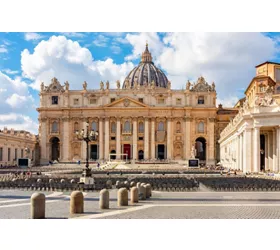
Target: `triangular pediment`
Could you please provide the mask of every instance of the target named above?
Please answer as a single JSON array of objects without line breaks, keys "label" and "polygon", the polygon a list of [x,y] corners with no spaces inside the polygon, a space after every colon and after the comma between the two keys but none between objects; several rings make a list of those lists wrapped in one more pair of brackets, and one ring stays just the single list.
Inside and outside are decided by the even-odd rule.
[{"label": "triangular pediment", "polygon": [[128,97],[124,97],[119,99],[111,103],[104,106],[104,107],[121,108],[145,108],[149,107],[147,105],[132,98]]}]

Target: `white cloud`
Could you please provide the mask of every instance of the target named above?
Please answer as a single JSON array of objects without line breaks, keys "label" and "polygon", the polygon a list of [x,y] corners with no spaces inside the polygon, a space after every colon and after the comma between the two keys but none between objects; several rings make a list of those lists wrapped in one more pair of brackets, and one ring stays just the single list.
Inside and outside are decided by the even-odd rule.
[{"label": "white cloud", "polygon": [[24,36],[26,41],[35,40],[39,40],[43,38],[43,36],[37,33],[31,32],[27,33],[25,33]]},{"label": "white cloud", "polygon": [[7,69],[5,69],[1,70],[7,74],[14,75],[14,74],[18,74],[19,72],[19,71]]},{"label": "white cloud", "polygon": [[128,34],[126,35],[126,39],[133,47],[132,54],[125,57],[127,58],[124,59],[129,60],[140,59],[141,57],[142,52],[145,50],[145,46],[148,41],[149,52],[150,51],[151,52],[153,57],[155,57],[159,56],[162,51],[164,46],[159,37],[157,33],[141,33],[137,34]]},{"label": "white cloud", "polygon": [[5,45],[0,45],[0,53],[8,53],[8,50]]},{"label": "white cloud", "polygon": [[113,45],[110,47],[112,51],[114,54],[118,54],[122,51],[120,47],[116,45]]},{"label": "white cloud", "polygon": [[[259,33],[165,33],[163,39],[162,43],[157,33],[141,33],[132,35],[128,34],[126,38],[133,47],[133,51],[132,55],[127,56],[126,59],[134,59],[139,57],[143,51],[143,47],[147,39],[148,41],[150,50],[154,59],[155,64],[165,71],[172,83],[172,87],[180,89],[186,84],[187,80],[196,80],[199,76],[203,75],[208,83],[215,82],[219,100],[227,104],[232,103],[240,97],[240,93],[239,89],[246,88],[250,81],[255,75],[255,65],[272,59],[277,51],[276,42],[263,34]],[[229,103],[225,100],[231,100]]]},{"label": "white cloud", "polygon": [[86,33],[76,32],[62,32],[61,35],[63,35],[67,37],[74,38],[84,38],[86,35]]},{"label": "white cloud", "polygon": [[38,134],[38,123],[33,121],[30,117],[26,115],[18,114],[11,112],[13,113],[4,114],[0,114],[0,128],[6,127],[9,128],[13,128],[17,130],[25,130],[30,132],[34,134]]},{"label": "white cloud", "polygon": [[6,99],[6,103],[8,103],[11,107],[15,109],[20,108],[20,109],[25,108],[27,108],[31,105],[29,104],[35,101],[31,95],[27,96],[23,96],[15,93]]},{"label": "white cloud", "polygon": [[94,45],[98,47],[106,47],[107,45],[107,43],[109,39],[103,35],[98,35],[94,41],[93,42]]},{"label": "white cloud", "polygon": [[51,79],[55,76],[62,84],[66,81],[69,81],[70,85],[70,89],[82,89],[82,82],[87,81],[89,89],[99,88],[99,82],[108,80],[112,82],[110,86],[115,87],[116,80],[123,80],[128,73],[133,67],[132,62],[124,63],[119,65],[115,64],[111,58],[109,58],[104,61],[95,61],[92,56],[91,52],[86,48],[81,47],[78,42],[74,42],[63,36],[52,36],[49,40],[40,42],[35,48],[33,53],[30,53],[26,48],[22,53],[21,64],[24,77],[34,80],[30,87],[38,90],[40,89],[40,85],[42,81],[47,85],[49,84]]}]

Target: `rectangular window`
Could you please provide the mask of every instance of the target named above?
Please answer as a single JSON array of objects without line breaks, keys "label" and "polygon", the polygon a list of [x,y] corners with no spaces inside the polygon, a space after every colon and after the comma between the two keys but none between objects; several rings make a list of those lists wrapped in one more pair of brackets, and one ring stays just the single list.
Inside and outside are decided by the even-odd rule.
[{"label": "rectangular window", "polygon": [[10,161],[11,155],[11,151],[9,147],[8,149],[8,161]]},{"label": "rectangular window", "polygon": [[15,149],[15,159],[16,161],[18,157],[17,156],[17,149]]},{"label": "rectangular window", "polygon": [[198,99],[198,104],[204,104],[204,97],[203,96],[199,96]]},{"label": "rectangular window", "polygon": [[115,98],[111,98],[111,103],[115,101]]},{"label": "rectangular window", "polygon": [[276,72],[276,76],[275,79],[276,77],[276,82],[279,82],[280,80],[280,68],[276,68],[275,71],[276,71],[275,74]]},{"label": "rectangular window", "polygon": [[139,98],[138,101],[142,103],[143,103],[143,98]]},{"label": "rectangular window", "polygon": [[34,162],[34,155],[35,157],[34,153],[35,153],[33,149],[32,151],[32,159]]},{"label": "rectangular window", "polygon": [[158,104],[164,104],[164,98],[159,98],[158,100]]},{"label": "rectangular window", "polygon": [[176,105],[181,105],[181,98],[177,98],[176,101]]},{"label": "rectangular window", "polygon": [[79,100],[80,99],[76,98],[74,100],[74,105],[79,105]]},{"label": "rectangular window", "polygon": [[3,161],[3,148],[0,148],[0,161]]},{"label": "rectangular window", "polygon": [[143,137],[139,137],[138,141],[139,140],[143,140]]},{"label": "rectangular window", "polygon": [[97,99],[95,98],[91,98],[90,100],[90,104],[97,104]]},{"label": "rectangular window", "polygon": [[58,103],[58,96],[52,96],[52,103],[53,105],[57,105]]},{"label": "rectangular window", "polygon": [[116,140],[116,137],[111,137],[111,140]]},{"label": "rectangular window", "polygon": [[21,149],[21,158],[23,158],[23,149]]}]

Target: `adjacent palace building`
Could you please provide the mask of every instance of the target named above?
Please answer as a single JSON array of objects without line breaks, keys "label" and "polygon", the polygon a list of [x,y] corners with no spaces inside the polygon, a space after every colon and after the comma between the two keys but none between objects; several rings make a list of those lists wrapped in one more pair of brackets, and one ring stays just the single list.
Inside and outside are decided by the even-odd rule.
[{"label": "adjacent palace building", "polygon": [[107,160],[111,157],[121,158],[125,153],[129,160],[138,161],[143,160],[147,162],[157,160],[175,161],[186,160],[191,157],[191,151],[195,151],[196,157],[207,164],[215,164],[219,160],[219,145],[220,133],[237,113],[239,109],[235,108],[224,109],[221,105],[216,108],[216,92],[214,83],[208,84],[202,76],[194,83],[187,82],[185,88],[181,90],[171,89],[171,83],[163,72],[154,65],[151,54],[146,44],[146,50],[142,53],[141,62],[128,75],[122,84],[116,80],[116,88],[112,89],[109,82],[100,82],[100,89],[90,89],[90,85],[84,82],[82,90],[70,90],[70,85],[67,81],[63,85],[54,77],[48,87],[41,83],[39,115],[39,139],[41,164],[47,163],[51,160],[58,160],[62,162],[69,162],[86,159],[86,142],[77,140],[75,132],[85,128],[88,121],[90,129],[99,133],[95,141],[90,142],[89,155],[91,160]]},{"label": "adjacent palace building", "polygon": [[253,78],[245,92],[246,96],[237,103],[236,108],[239,108],[239,111],[235,118],[230,121],[226,128],[222,131],[220,140],[221,160],[222,165],[229,168],[242,170],[244,172],[254,172],[267,171],[280,172],[280,94],[280,64],[267,62],[256,66],[256,77]]}]

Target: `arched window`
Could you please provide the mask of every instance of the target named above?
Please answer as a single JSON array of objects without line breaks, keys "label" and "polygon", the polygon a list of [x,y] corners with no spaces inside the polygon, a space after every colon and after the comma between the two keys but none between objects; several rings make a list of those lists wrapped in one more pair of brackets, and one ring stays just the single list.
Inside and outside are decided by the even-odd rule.
[{"label": "arched window", "polygon": [[181,123],[178,121],[176,124],[176,132],[179,133],[181,132]]},{"label": "arched window", "polygon": [[97,123],[96,122],[92,122],[91,129],[95,131],[97,131]]},{"label": "arched window", "polygon": [[143,133],[144,131],[144,126],[143,122],[140,122],[139,125],[139,133]]},{"label": "arched window", "polygon": [[52,124],[52,132],[55,132],[53,133],[58,132],[58,124],[55,120]]},{"label": "arched window", "polygon": [[158,131],[164,131],[164,123],[162,122],[161,121],[158,125]]},{"label": "arched window", "polygon": [[128,121],[126,121],[124,125],[124,132],[130,132],[131,128],[130,130],[130,122]]},{"label": "arched window", "polygon": [[198,131],[199,133],[203,133],[204,131],[204,123],[203,122],[199,122],[198,127]]},{"label": "arched window", "polygon": [[76,122],[74,124],[74,132],[79,131],[79,124],[80,123]]},{"label": "arched window", "polygon": [[111,133],[116,133],[116,123],[114,122],[112,122],[111,127]]}]

